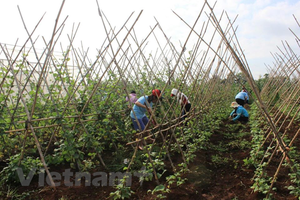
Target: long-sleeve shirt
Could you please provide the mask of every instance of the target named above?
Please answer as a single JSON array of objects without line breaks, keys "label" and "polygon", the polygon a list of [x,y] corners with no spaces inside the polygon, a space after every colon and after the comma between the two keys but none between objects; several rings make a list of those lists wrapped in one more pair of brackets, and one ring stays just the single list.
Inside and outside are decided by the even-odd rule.
[{"label": "long-sleeve shirt", "polygon": [[237,115],[234,119],[233,117],[233,121],[234,121],[238,120],[241,116],[248,117],[249,117],[249,115],[246,109],[242,106],[238,106],[237,109],[232,111],[230,115],[231,117],[235,112]]},{"label": "long-sleeve shirt", "polygon": [[130,93],[129,95],[129,99],[126,95],[126,101],[130,101],[131,103],[135,103],[137,101],[137,97],[135,93]]},{"label": "long-sleeve shirt", "polygon": [[[137,118],[137,119],[141,119],[145,116],[147,111],[146,108],[145,108],[138,106],[136,104],[133,106],[133,111],[132,111],[131,110],[130,116],[131,118],[135,118],[135,116],[134,115],[135,114]],[[148,101],[148,96],[144,96],[140,97],[137,101],[140,103],[144,105],[146,105],[151,108],[152,108],[153,104],[152,101],[150,104]],[[134,110],[134,113],[133,115],[133,112]]]},{"label": "long-sleeve shirt", "polygon": [[183,93],[179,91],[176,89],[172,89],[172,90],[171,94],[176,96],[176,98],[180,105],[184,106],[185,105],[191,102],[189,101],[187,96]]}]

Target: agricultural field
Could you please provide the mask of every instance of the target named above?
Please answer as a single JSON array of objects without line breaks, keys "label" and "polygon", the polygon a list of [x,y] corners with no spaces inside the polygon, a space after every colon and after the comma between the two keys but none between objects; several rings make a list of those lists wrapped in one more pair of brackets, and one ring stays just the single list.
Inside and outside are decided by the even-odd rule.
[{"label": "agricultural field", "polygon": [[[84,49],[78,50],[71,45],[76,35],[70,37],[70,45],[58,56],[53,54],[62,27],[59,23],[43,53],[37,53],[32,40],[27,40],[32,46],[11,53],[5,45],[0,44],[0,53],[7,58],[0,61],[0,199],[42,199],[46,200],[97,199],[229,199],[258,199],[295,200],[300,199],[300,137],[299,58],[286,43],[275,59],[275,67],[268,73],[256,80],[252,76],[244,54],[235,35],[235,29],[227,17],[217,18],[208,4],[204,3],[203,9],[208,9],[210,15],[202,14],[200,20],[195,22],[195,27],[190,27],[190,33],[181,49],[176,49],[164,34],[163,30],[157,25],[141,42],[137,40],[133,30],[139,18],[131,19],[119,30],[115,30],[106,22],[102,24],[108,31],[96,58],[87,58]],[[150,121],[142,132],[134,130],[130,116],[133,105],[125,100],[134,89],[138,97],[147,96],[155,89],[159,89],[163,97],[153,105],[152,112],[146,113]],[[251,118],[248,123],[233,122],[229,116],[233,108],[229,106],[243,86],[247,88],[250,99],[245,106]],[[181,106],[170,93],[174,87],[186,94],[192,106],[185,119],[181,121]],[[148,52],[146,42],[155,40],[159,36],[164,38],[163,42],[156,40],[157,52]],[[185,45],[190,42],[194,43],[194,49],[186,50]],[[299,38],[295,35],[297,43]]]}]

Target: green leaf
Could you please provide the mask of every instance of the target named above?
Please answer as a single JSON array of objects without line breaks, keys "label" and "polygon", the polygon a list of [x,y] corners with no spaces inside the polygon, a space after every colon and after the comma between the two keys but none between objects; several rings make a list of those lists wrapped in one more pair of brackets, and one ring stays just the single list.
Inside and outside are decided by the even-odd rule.
[{"label": "green leaf", "polygon": [[165,187],[164,185],[159,185],[157,186],[156,186],[152,192],[153,195],[155,192],[164,191]]}]

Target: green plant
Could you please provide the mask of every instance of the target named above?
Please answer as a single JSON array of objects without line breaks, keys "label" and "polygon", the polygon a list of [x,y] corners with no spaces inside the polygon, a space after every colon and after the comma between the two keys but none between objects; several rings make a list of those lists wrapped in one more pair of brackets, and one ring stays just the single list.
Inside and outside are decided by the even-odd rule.
[{"label": "green plant", "polygon": [[[295,160],[294,160],[292,168],[295,169],[290,173],[288,174],[291,180],[292,184],[288,186],[285,187],[289,190],[290,190],[290,194],[291,194],[299,198],[300,198],[300,178],[299,180],[300,174],[300,164]],[[289,155],[293,157],[299,154],[292,147]]]},{"label": "green plant", "polygon": [[216,166],[214,167],[218,167],[228,164],[229,160],[229,159],[225,157],[225,158],[220,155],[216,154],[218,155],[213,155],[211,159],[212,159],[212,163]]},{"label": "green plant", "polygon": [[253,159],[251,158],[245,158],[244,160],[243,158],[244,165],[249,168],[249,167],[254,165],[255,163]]},{"label": "green plant", "polygon": [[[255,174],[254,183],[251,187],[256,193],[256,191],[261,193],[264,194],[268,194],[271,188],[270,187],[270,182],[272,179],[272,177],[268,177],[266,172],[263,169],[264,165],[265,167],[267,163],[264,163],[260,165],[256,168]],[[276,188],[272,188],[272,190],[276,190]]]},{"label": "green plant", "polygon": [[20,159],[20,154],[17,154],[8,159],[8,166],[4,167],[0,173],[1,177],[0,184],[3,185],[18,185],[20,184],[20,180],[17,171],[18,168],[22,169],[24,175],[26,175],[33,169],[38,169],[35,172],[36,175],[41,170],[43,170],[43,165],[40,160],[39,158],[35,158],[28,156],[23,158],[19,166],[18,163]]},{"label": "green plant", "polygon": [[182,176],[180,172],[176,172],[176,173],[167,177],[166,176],[166,181],[168,186],[167,186],[168,188],[171,187],[172,184],[175,183],[176,183],[176,186],[180,186],[180,185],[184,184],[187,179],[186,178],[182,178]]},{"label": "green plant", "polygon": [[12,186],[8,185],[10,186],[8,186],[4,189],[5,188],[0,187],[0,197],[7,199],[16,199],[21,200],[26,199],[30,197],[31,193],[36,192],[34,191],[24,192],[20,193],[16,187]]},{"label": "green plant", "polygon": [[150,190],[148,190],[148,193],[151,192],[151,194],[156,194],[156,197],[159,199],[164,199],[168,197],[165,195],[171,191],[163,185],[159,185],[155,187],[152,191]]},{"label": "green plant", "polygon": [[131,188],[130,187],[126,187],[125,184],[127,176],[124,176],[122,180],[121,178],[119,185],[118,183],[114,188],[117,190],[115,191],[110,193],[109,197],[115,200],[120,199],[127,199],[131,197],[131,194],[135,193],[131,190]]}]

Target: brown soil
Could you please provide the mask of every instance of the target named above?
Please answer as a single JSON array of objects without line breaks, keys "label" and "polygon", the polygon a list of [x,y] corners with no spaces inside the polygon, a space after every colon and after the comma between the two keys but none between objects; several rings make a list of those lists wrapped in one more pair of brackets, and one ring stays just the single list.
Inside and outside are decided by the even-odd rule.
[{"label": "brown soil", "polygon": [[[202,200],[223,200],[240,199],[247,200],[262,199],[266,197],[250,189],[253,184],[252,180],[254,173],[254,168],[245,168],[243,159],[249,156],[249,149],[243,150],[232,147],[229,151],[221,152],[212,148],[205,150],[201,150],[197,152],[195,160],[190,164],[189,168],[191,172],[186,174],[183,178],[189,178],[184,184],[180,186],[173,185],[169,188],[172,192],[165,194],[168,199],[180,199],[185,200],[189,199]],[[109,194],[116,190],[112,187],[106,186],[102,187],[88,186],[84,186],[84,183],[80,186],[67,187],[63,182],[54,190],[48,186],[42,188],[37,186],[37,180],[32,180],[36,182],[29,187],[22,187],[22,191],[33,191],[29,199],[42,199],[46,200],[67,199],[109,199]],[[149,182],[144,181],[141,186],[137,178],[133,178],[133,184],[131,189],[135,193],[131,195],[130,199],[142,199],[148,200],[157,199],[157,194],[152,194],[147,191],[152,190],[158,185],[154,180]],[[296,200],[297,198],[292,196],[285,187],[288,180],[289,169],[283,167],[279,173],[277,181],[274,186],[278,190],[272,193],[275,200]],[[223,135],[227,130],[225,124],[210,137],[210,146],[218,146],[220,143],[227,144],[233,140]],[[268,170],[272,175],[277,170],[280,157],[273,159]],[[221,163],[211,162],[214,155],[220,155],[227,162]],[[70,167],[69,166],[61,166],[57,167],[51,169],[59,172]],[[249,134],[240,140],[251,141],[251,137]],[[171,170],[165,173],[165,176],[172,173]],[[161,181],[162,185],[165,181],[162,176]],[[169,166],[169,162],[165,161],[166,166]],[[178,163],[180,163],[180,155],[178,157]]]}]

